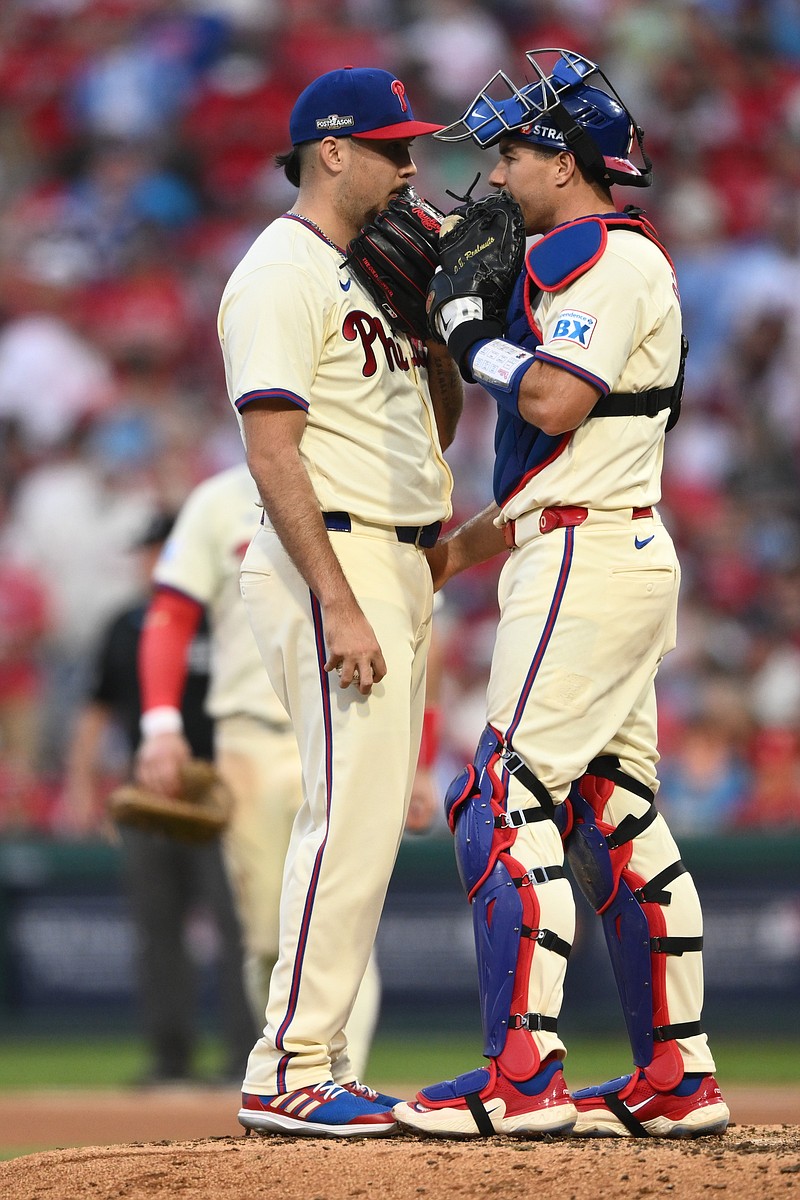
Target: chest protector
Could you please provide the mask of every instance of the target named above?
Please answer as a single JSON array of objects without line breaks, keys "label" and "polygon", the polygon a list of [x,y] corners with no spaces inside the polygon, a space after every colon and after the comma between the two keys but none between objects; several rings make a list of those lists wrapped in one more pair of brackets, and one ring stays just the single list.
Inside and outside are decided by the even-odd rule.
[{"label": "chest protector", "polygon": [[[542,292],[555,292],[569,285],[588,271],[602,256],[606,248],[609,230],[628,230],[648,238],[664,255],[674,271],[674,267],[666,250],[660,242],[653,227],[641,214],[641,210],[629,206],[623,212],[587,217],[556,228],[533,245],[526,256],[525,308],[532,323],[534,311]],[[611,393],[599,399],[588,417],[639,416],[654,417],[665,408],[671,410],[665,429],[670,430],[679,420],[688,342],[682,333],[679,371],[673,386],[634,393]]]}]

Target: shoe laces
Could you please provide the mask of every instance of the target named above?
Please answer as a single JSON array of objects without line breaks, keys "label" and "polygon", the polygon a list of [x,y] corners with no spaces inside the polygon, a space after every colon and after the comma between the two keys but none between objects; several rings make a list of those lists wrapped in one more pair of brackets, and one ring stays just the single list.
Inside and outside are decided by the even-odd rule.
[{"label": "shoe laces", "polygon": [[377,1091],[367,1085],[356,1079],[351,1082],[348,1089],[352,1092],[356,1092],[365,1097],[371,1101],[375,1101],[378,1095]]},{"label": "shoe laces", "polygon": [[310,1090],[323,1096],[325,1100],[330,1100],[336,1098],[337,1096],[345,1093],[345,1089],[332,1082],[325,1082],[313,1086]]}]

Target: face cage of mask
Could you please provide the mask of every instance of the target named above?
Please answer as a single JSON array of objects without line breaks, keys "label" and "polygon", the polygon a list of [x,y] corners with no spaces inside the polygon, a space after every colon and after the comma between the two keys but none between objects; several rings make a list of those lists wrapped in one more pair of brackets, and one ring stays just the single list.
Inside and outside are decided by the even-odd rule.
[{"label": "face cage of mask", "polygon": [[[548,114],[564,135],[565,146],[591,175],[607,185],[618,183],[645,188],[652,183],[652,163],[644,149],[642,129],[635,122],[613,86],[598,65],[576,52],[553,47],[528,50],[525,56],[540,80],[536,87],[541,101],[532,102],[533,86],[526,84],[527,95],[501,70],[495,73],[474,98],[460,119],[433,135],[438,140],[453,143],[471,139],[481,148],[487,148],[506,134],[512,134]],[[644,168],[638,176],[616,169],[606,162],[590,133],[576,121],[563,104],[561,97],[589,80],[592,75],[598,75],[629,120],[632,132],[631,147],[635,135]],[[549,76],[537,61],[538,57],[553,54],[559,56]],[[515,101],[519,111],[518,118],[511,123],[500,107],[508,104],[509,100]],[[497,100],[490,94],[499,82],[509,91],[509,97]],[[489,112],[470,125],[467,120],[474,116],[480,105]]]}]

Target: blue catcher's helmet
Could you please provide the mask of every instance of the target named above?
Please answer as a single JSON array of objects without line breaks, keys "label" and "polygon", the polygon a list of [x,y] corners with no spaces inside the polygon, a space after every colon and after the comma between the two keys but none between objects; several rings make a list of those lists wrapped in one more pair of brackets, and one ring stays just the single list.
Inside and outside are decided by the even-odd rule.
[{"label": "blue catcher's helmet", "polygon": [[[652,183],[651,163],[643,148],[643,133],[599,67],[578,53],[562,49],[549,48],[527,51],[526,57],[538,76],[538,81],[517,87],[503,71],[498,71],[481,90],[458,121],[433,136],[444,141],[461,141],[471,137],[481,149],[494,145],[506,136],[514,136],[538,145],[569,150],[595,178],[607,185],[617,183],[643,187]],[[538,60],[542,56],[558,56],[548,73]],[[635,165],[630,156],[635,139],[638,146],[643,166]],[[604,82],[609,92],[588,82],[593,77]],[[499,86],[510,94],[497,98],[491,94]]]}]

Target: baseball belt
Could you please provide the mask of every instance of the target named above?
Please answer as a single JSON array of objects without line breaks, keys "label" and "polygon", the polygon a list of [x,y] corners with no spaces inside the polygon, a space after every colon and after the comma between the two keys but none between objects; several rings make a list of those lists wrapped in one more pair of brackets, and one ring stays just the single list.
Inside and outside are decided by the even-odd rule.
[{"label": "baseball belt", "polygon": [[394,536],[401,543],[414,545],[424,548],[429,548],[435,545],[442,528],[442,522],[438,521],[422,526],[408,526],[400,525],[384,527],[361,521],[346,512],[323,512],[323,521],[328,531],[345,532],[350,533],[355,529],[374,534]]},{"label": "baseball belt", "polygon": [[[517,535],[524,532],[519,527],[523,521],[526,526],[536,521],[532,532],[525,528],[523,541],[529,541],[533,536],[547,534],[558,528],[568,528],[582,525],[589,516],[589,509],[582,506],[551,506],[535,512],[523,514],[520,518],[510,520],[502,526],[504,539],[507,547],[512,550],[522,544]],[[630,509],[630,520],[653,517],[653,508],[648,506]],[[603,518],[612,514],[597,513]]]}]

